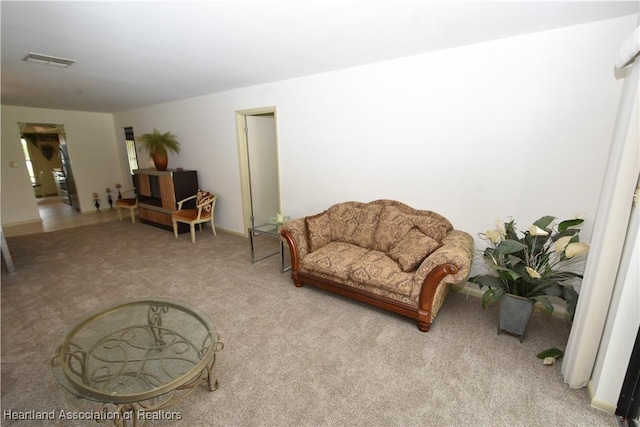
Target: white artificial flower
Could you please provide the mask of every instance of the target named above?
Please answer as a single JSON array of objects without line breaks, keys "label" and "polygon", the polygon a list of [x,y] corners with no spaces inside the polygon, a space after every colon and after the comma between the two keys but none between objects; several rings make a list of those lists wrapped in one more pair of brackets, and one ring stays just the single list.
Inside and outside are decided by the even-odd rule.
[{"label": "white artificial flower", "polygon": [[505,225],[504,221],[501,219],[497,219],[496,223],[497,229],[497,230],[500,234],[501,240],[504,240],[506,236],[506,232]]},{"label": "white artificial flower", "polygon": [[565,250],[565,254],[567,258],[573,258],[585,254],[589,251],[589,244],[580,242],[576,242],[568,244]]},{"label": "white artificial flower", "polygon": [[493,230],[489,230],[485,232],[485,236],[491,241],[491,243],[495,245],[502,241],[502,236],[499,230],[495,229]]},{"label": "white artificial flower", "polygon": [[557,240],[554,247],[555,252],[562,252],[566,247],[569,243],[572,237],[573,236],[564,236]]},{"label": "white artificial flower", "polygon": [[584,219],[584,213],[577,213],[573,215],[570,219]]},{"label": "white artificial flower", "polygon": [[545,236],[549,235],[549,233],[535,225],[531,225],[528,230],[531,236]]},{"label": "white artificial flower", "polygon": [[541,275],[535,270],[529,267],[525,267],[530,277],[535,279],[537,278],[541,278]]}]

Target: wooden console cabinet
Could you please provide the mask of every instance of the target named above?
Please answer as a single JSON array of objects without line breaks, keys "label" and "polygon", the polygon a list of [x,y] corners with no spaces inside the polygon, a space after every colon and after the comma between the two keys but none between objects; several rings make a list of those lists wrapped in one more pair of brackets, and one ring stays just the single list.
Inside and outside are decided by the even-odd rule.
[{"label": "wooden console cabinet", "polygon": [[[160,171],[153,169],[139,169],[134,171],[134,183],[138,197],[138,209],[141,222],[167,230],[172,231],[171,213],[177,209],[177,202],[183,199],[196,194],[198,190],[197,170],[174,170]],[[189,232],[189,224],[178,223],[178,233]],[[195,208],[195,200],[190,200],[183,205],[184,209]]]}]

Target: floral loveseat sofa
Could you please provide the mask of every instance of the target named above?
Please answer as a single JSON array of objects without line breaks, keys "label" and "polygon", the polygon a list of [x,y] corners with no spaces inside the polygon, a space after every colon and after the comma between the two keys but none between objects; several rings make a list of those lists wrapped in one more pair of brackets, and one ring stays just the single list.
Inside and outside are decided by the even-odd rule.
[{"label": "floral loveseat sofa", "polygon": [[474,245],[472,236],[465,232],[454,229],[448,220],[434,212],[415,209],[398,201],[378,200],[369,203],[351,202],[339,203],[319,214],[289,221],[281,226],[280,235],[289,246],[291,254],[291,276],[295,286],[300,287],[307,283],[416,320],[420,331],[427,332],[453,284],[464,283],[468,277],[472,261]]}]

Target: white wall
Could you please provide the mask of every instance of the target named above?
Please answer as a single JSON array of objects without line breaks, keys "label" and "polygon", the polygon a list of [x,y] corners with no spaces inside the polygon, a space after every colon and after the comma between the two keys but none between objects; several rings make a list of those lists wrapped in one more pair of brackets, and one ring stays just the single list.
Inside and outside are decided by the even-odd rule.
[{"label": "white wall", "polygon": [[456,227],[475,234],[492,227],[496,218],[514,216],[522,227],[545,214],[567,217],[581,211],[587,215],[582,238],[589,239],[622,84],[614,79],[612,63],[620,43],[633,29],[638,17],[632,16],[490,42],[195,98],[114,114],[116,127],[132,126],[137,134],[156,128],[173,131],[180,139],[183,150],[177,159],[170,159],[170,167],[181,166],[199,170],[200,185],[220,195],[215,221],[219,227],[242,233],[241,197],[234,111],[275,105],[277,109],[281,174],[282,209],[286,215],[297,217],[318,212],[334,203],[347,200],[398,199],[419,209],[431,209],[448,217]]},{"label": "white wall", "polygon": [[[39,221],[40,218],[34,193],[31,187],[20,140],[19,122],[63,124],[65,128],[66,140],[68,145],[82,212],[94,212],[92,193],[99,192],[102,208],[108,207],[105,190],[108,186],[113,189],[115,183],[122,180],[122,170],[115,141],[113,118],[112,114],[67,111],[7,106],[3,105],[1,111],[1,155],[2,198],[1,219],[3,225]],[[17,168],[8,167],[13,160],[18,164]]]}]

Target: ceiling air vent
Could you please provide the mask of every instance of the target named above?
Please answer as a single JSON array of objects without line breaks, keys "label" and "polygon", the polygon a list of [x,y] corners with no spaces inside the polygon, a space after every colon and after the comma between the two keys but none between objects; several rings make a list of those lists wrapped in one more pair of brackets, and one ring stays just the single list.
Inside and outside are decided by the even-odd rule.
[{"label": "ceiling air vent", "polygon": [[74,60],[56,57],[34,53],[30,53],[22,59],[27,62],[35,63],[54,66],[64,68],[68,67],[77,61]]}]

